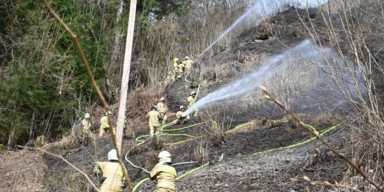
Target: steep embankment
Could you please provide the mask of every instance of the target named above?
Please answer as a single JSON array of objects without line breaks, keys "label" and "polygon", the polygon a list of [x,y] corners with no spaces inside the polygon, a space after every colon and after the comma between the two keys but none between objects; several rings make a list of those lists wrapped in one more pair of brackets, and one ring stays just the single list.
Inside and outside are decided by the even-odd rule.
[{"label": "steep embankment", "polygon": [[[134,163],[148,170],[154,166],[157,160],[157,154],[162,150],[168,150],[173,154],[173,162],[199,161],[199,164],[180,165],[176,166],[179,176],[207,162],[211,164],[177,181],[178,191],[319,191],[321,187],[306,185],[296,185],[289,178],[301,178],[305,175],[314,180],[340,181],[348,166],[315,140],[296,147],[253,155],[259,152],[297,144],[308,140],[312,137],[288,117],[280,113],[266,112],[248,104],[246,99],[237,99],[223,103],[219,103],[203,110],[199,118],[190,121],[186,124],[168,127],[163,130],[167,135],[161,136],[159,140],[151,140],[131,150],[128,158]],[[199,99],[253,69],[269,56],[279,54],[287,49],[282,43],[288,46],[297,44],[308,36],[297,17],[295,9],[291,9],[277,15],[261,25],[242,34],[228,47],[208,59],[204,59],[196,65],[191,75],[191,79],[200,84]],[[123,152],[125,153],[137,144],[136,138],[142,135],[148,134],[147,123],[144,116],[147,110],[147,106],[154,103],[162,94],[166,95],[170,111],[170,119],[174,120],[174,114],[180,105],[186,105],[187,96],[191,90],[190,84],[184,81],[177,81],[160,88],[151,88],[152,91],[137,90],[130,96],[129,117],[132,121],[128,124],[130,129],[128,136],[124,139]],[[22,164],[21,160],[33,153],[44,160],[37,160],[35,167],[44,167],[44,176],[40,175],[40,180],[26,182],[44,184],[42,191],[86,191],[92,188],[85,178],[60,159],[34,151],[26,151],[19,154],[20,159],[15,162]],[[43,149],[59,154],[65,154],[65,158],[85,172],[88,176],[92,175],[90,163],[97,160],[106,160],[107,152],[113,147],[107,134],[104,138],[98,139],[95,143],[89,142],[86,146],[83,139],[80,146],[65,149],[65,153],[57,147],[48,146]],[[324,134],[326,140],[342,151],[348,144],[349,139],[352,133],[346,125],[341,125],[327,133],[321,132],[341,122],[342,117],[332,114],[325,114],[313,116],[301,114],[302,120]],[[144,172],[126,164],[131,179],[134,184],[149,176]],[[27,167],[19,169],[14,166],[0,170],[2,175],[16,169],[20,171],[29,171]],[[141,185],[138,191],[146,191],[153,187],[153,183],[148,181]],[[15,182],[5,185],[3,175],[0,184],[8,189],[21,184]],[[279,30],[278,39],[271,33],[269,25]],[[322,20],[316,17],[316,10],[311,10],[310,19]],[[12,159],[3,155],[2,159],[10,164]],[[199,75],[205,78],[201,81],[196,80]],[[241,127],[235,127],[247,122],[251,123]],[[227,132],[234,128],[240,128],[234,131]],[[98,127],[96,122],[93,127]],[[206,67],[196,67],[200,65]]]}]

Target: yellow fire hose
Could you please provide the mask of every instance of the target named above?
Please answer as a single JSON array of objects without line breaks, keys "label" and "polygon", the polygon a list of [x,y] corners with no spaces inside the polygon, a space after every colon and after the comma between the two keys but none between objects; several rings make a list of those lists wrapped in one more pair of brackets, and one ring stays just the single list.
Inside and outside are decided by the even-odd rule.
[{"label": "yellow fire hose", "polygon": [[[255,153],[252,155],[257,155],[259,154],[273,151],[278,150],[286,149],[296,147],[304,144],[314,140],[317,138],[315,137],[314,137],[310,139],[296,144],[283,147],[272,149],[267,150],[260,152]],[[325,130],[320,131],[320,135],[323,135],[328,132],[336,128],[341,125],[341,124],[342,123],[338,124]],[[314,129],[313,126],[312,128]]]}]

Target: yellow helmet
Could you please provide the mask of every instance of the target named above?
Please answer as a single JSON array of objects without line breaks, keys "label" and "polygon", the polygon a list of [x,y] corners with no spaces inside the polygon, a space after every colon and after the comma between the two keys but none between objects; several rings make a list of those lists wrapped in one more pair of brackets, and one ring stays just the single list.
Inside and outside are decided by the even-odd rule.
[{"label": "yellow helmet", "polygon": [[180,60],[178,58],[174,58],[173,62],[174,61],[176,63]]}]

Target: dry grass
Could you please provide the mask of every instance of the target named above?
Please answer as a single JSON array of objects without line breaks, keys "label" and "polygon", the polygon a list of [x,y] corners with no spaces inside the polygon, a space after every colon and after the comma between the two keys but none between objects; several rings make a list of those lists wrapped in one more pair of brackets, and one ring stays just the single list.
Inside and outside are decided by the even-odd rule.
[{"label": "dry grass", "polygon": [[194,149],[194,153],[195,159],[201,163],[201,164],[205,164],[209,159],[209,144],[205,141],[204,137],[203,139],[199,139],[196,141],[196,145]]},{"label": "dry grass", "polygon": [[1,191],[16,191],[14,192],[23,191],[43,191],[43,182],[46,172],[48,168],[43,159],[40,152],[24,150],[17,152],[6,151],[4,155],[0,155],[0,162],[1,160],[0,169],[0,181]]},{"label": "dry grass", "polygon": [[[327,66],[326,70],[330,77],[338,87],[339,92],[345,99],[352,109],[352,113],[357,122],[354,131],[361,136],[359,139],[363,141],[353,149],[354,161],[367,172],[373,170],[371,178],[375,183],[383,184],[382,178],[384,174],[382,167],[384,164],[382,155],[384,151],[382,146],[384,139],[384,124],[382,116],[382,90],[378,87],[382,87],[382,78],[384,74],[381,63],[379,63],[377,58],[383,56],[381,40],[384,32],[382,29],[384,25],[383,12],[383,4],[379,1],[331,1],[334,3],[324,5],[320,7],[318,22],[312,22],[312,20],[308,23],[302,20],[302,24],[306,27],[314,42],[318,42],[317,48],[322,51],[326,42],[332,47],[334,54],[339,54],[342,60],[334,60],[324,57]],[[360,181],[353,176],[352,170],[345,175],[352,178],[345,180],[365,191],[374,191],[368,183]],[[319,24],[325,26],[326,30],[322,31],[316,30]],[[348,79],[343,78],[340,74],[347,74],[352,78]],[[352,65],[348,63],[348,58],[354,61]],[[322,56],[326,54],[321,51]],[[351,86],[344,86],[348,84]]]},{"label": "dry grass", "polygon": [[[153,20],[143,24],[135,29],[136,37],[134,41],[134,51],[131,72],[130,87],[133,88],[156,84],[164,79],[169,71],[172,71],[173,67],[172,59],[176,57],[182,60],[187,55],[194,59],[223,33],[237,18],[241,16],[253,1],[247,0],[235,0],[233,1],[219,0],[214,2],[206,1],[192,1],[187,13],[180,17],[173,14],[169,15],[158,21]],[[106,61],[108,70],[108,75],[111,80],[111,88],[112,92],[119,89],[121,79],[120,78],[121,70],[121,66],[114,63],[122,63],[123,58],[118,58],[117,62],[112,62]],[[212,54],[218,50],[222,51],[227,49],[231,40],[246,28],[250,26],[250,23],[237,26],[236,28],[216,44],[213,49],[209,50],[206,55]]]},{"label": "dry grass", "polygon": [[128,126],[128,134],[132,134],[138,137],[137,133],[144,131],[149,133],[148,121],[146,117],[147,114],[150,110],[150,106],[157,105],[161,97],[167,97],[164,93],[164,87],[154,86],[145,87],[143,86],[132,92],[128,95],[127,106],[127,112]]}]

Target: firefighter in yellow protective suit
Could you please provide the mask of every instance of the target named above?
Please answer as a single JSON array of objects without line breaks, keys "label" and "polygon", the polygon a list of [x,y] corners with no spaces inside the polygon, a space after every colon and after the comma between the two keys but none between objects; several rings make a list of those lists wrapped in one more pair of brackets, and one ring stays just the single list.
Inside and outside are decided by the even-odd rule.
[{"label": "firefighter in yellow protective suit", "polygon": [[[108,131],[110,127],[108,121],[108,112],[111,116],[113,114],[111,113],[113,112],[109,111],[107,112],[106,112],[104,116],[101,118],[100,123],[100,129],[99,138],[101,138],[106,131],[107,133],[107,129]],[[113,129],[113,133],[115,134],[115,128],[111,128]]]},{"label": "firefighter in yellow protective suit", "polygon": [[82,120],[83,130],[82,128],[83,134],[89,134],[91,138],[92,136],[93,138],[93,135],[90,129],[91,127],[90,119],[90,115],[91,114],[87,113],[84,115],[84,119]]},{"label": "firefighter in yellow protective suit", "polygon": [[[190,108],[194,105],[196,97],[196,92],[194,91],[193,90],[187,100],[188,105],[188,109]],[[192,115],[193,119],[194,118],[198,116],[198,109],[195,109],[194,113]]]},{"label": "firefighter in yellow protective suit", "polygon": [[187,55],[185,58],[185,62],[184,60],[185,64],[185,72],[186,74],[190,73],[193,62],[193,60],[191,60]]},{"label": "firefighter in yellow protective suit", "polygon": [[98,178],[101,185],[99,190],[101,191],[99,192],[123,192],[123,189],[127,187],[127,183],[123,173],[123,169],[124,168],[119,165],[117,155],[117,151],[113,148],[108,154],[108,162],[99,162],[93,163],[93,171]]},{"label": "firefighter in yellow protective suit", "polygon": [[155,106],[152,106],[150,112],[148,112],[147,117],[148,121],[149,119],[150,136],[153,137],[155,132],[157,136],[159,133],[159,129],[160,125],[159,121],[162,119],[161,115],[157,110],[159,109]]},{"label": "firefighter in yellow protective suit", "polygon": [[177,176],[176,169],[172,166],[171,155],[170,153],[166,151],[161,151],[158,156],[159,159],[159,163],[155,165],[155,167],[151,170],[150,175],[151,180],[154,180],[155,183],[157,183],[157,188],[156,192],[176,192],[175,180]]},{"label": "firefighter in yellow protective suit", "polygon": [[176,114],[177,121],[176,124],[183,124],[188,122],[189,119],[190,121],[190,116],[188,115],[185,117],[183,117],[183,115],[185,111],[185,107],[183,106],[184,105],[180,106],[180,112],[179,110]]},{"label": "firefighter in yellow protective suit", "polygon": [[167,111],[168,109],[166,105],[166,101],[164,97],[161,97],[160,101],[157,105],[157,109],[158,108],[160,113],[161,113],[162,120],[161,121],[161,125],[165,125],[166,124],[167,116]]},{"label": "firefighter in yellow protective suit", "polygon": [[176,80],[177,81],[180,79],[181,75],[180,73],[178,61],[179,61],[178,58],[174,58],[173,63],[174,61],[173,65],[174,67],[173,71],[174,77]]},{"label": "firefighter in yellow protective suit", "polygon": [[185,68],[185,63],[183,62],[179,62],[179,71],[178,78],[180,79],[182,76],[184,72]]}]

